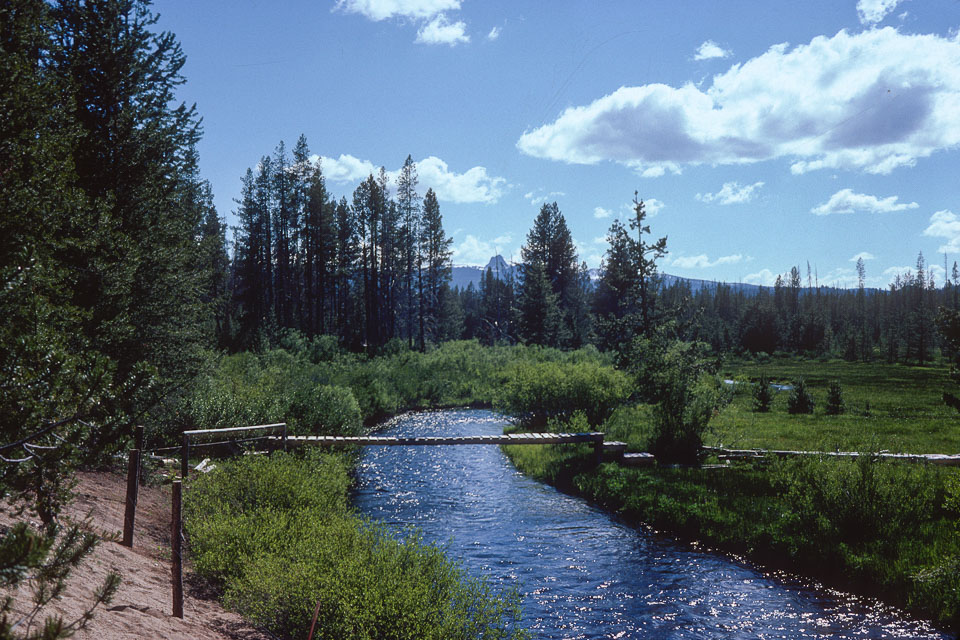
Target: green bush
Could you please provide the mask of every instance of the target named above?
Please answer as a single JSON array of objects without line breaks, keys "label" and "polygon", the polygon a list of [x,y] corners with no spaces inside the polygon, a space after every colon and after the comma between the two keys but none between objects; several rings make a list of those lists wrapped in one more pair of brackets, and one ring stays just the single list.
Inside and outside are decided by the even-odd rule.
[{"label": "green bush", "polygon": [[460,565],[447,559],[440,548],[424,544],[416,535],[402,539],[356,517],[347,506],[348,466],[344,458],[313,453],[304,458],[285,454],[240,459],[223,464],[216,472],[194,479],[187,496],[184,519],[197,572],[222,584],[226,604],[272,632],[286,637],[304,637],[316,606],[320,602],[317,638],[336,640],[394,638],[400,640],[446,640],[450,638],[514,639],[527,637],[517,626],[520,615],[517,591],[494,592],[485,581],[469,577]]},{"label": "green bush", "polygon": [[804,378],[798,378],[793,383],[793,389],[788,399],[788,413],[793,414],[811,414],[814,412],[815,402],[808,390]]},{"label": "green bush", "polygon": [[753,392],[753,411],[763,413],[769,412],[772,401],[772,395],[769,380],[765,375],[762,375]]},{"label": "green bush", "polygon": [[899,541],[914,534],[919,523],[929,521],[938,508],[943,495],[942,484],[935,471],[926,466],[906,465],[891,462],[869,454],[862,454],[856,460],[803,457],[778,463],[771,472],[774,483],[783,493],[791,522],[787,524],[787,530],[795,533],[796,544],[813,550],[834,547],[839,540],[851,548],[875,545],[889,553]]},{"label": "green bush", "polygon": [[845,405],[842,388],[838,380],[832,380],[828,390],[827,403],[825,413],[828,415],[839,415],[844,413],[845,409]]},{"label": "green bush", "polygon": [[496,408],[514,417],[524,429],[543,429],[550,420],[568,421],[575,412],[582,412],[590,426],[596,427],[605,421],[619,405],[626,401],[631,391],[630,378],[612,367],[588,361],[578,363],[548,362],[539,363],[521,362],[509,368],[502,376],[502,386],[494,404]]}]

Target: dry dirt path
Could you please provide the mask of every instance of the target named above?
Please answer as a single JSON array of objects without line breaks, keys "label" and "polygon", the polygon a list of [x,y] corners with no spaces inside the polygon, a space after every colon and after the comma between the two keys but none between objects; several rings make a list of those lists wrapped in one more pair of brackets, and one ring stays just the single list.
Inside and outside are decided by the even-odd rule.
[{"label": "dry dirt path", "polygon": [[[125,479],[115,474],[100,472],[79,473],[74,499],[64,512],[67,517],[79,519],[89,516],[91,530],[104,538],[94,552],[72,576],[65,596],[42,613],[54,612],[63,615],[66,620],[73,620],[93,598],[93,591],[101,584],[112,567],[122,574],[122,583],[114,599],[106,608],[97,610],[92,621],[73,637],[82,639],[111,640],[187,639],[196,640],[269,640],[270,636],[254,629],[237,615],[222,609],[212,592],[190,574],[185,575],[184,620],[171,616],[170,529],[170,487],[140,487],[134,546],[131,550],[118,542],[122,530],[124,513]],[[30,592],[22,589],[16,597],[15,612],[29,606]],[[0,512],[0,524],[9,525],[14,521],[8,512]]]}]

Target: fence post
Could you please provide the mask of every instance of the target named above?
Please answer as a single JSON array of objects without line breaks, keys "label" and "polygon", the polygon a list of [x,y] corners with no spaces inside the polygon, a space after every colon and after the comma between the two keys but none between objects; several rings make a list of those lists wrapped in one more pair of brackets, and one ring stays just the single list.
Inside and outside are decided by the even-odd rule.
[{"label": "fence post", "polygon": [[282,430],[282,448],[285,453],[287,450],[287,435],[288,437],[287,424],[284,422]]},{"label": "fence post", "polygon": [[602,463],[603,459],[603,445],[604,439],[602,434],[595,436],[594,443],[594,464],[598,466]]},{"label": "fence post", "polygon": [[138,493],[141,451],[140,449],[134,449],[129,452],[127,482],[123,534],[122,545],[133,548],[133,540],[136,510],[138,498]]},{"label": "fence post", "polygon": [[182,439],[181,456],[181,478],[186,479],[188,475],[189,465],[188,459],[189,457],[189,435],[184,434]]},{"label": "fence post", "polygon": [[[134,430],[135,440],[135,448],[141,452],[145,451],[145,430],[143,425],[137,425]],[[137,474],[138,482],[143,482],[143,459],[142,452],[139,461]]]},{"label": "fence post", "polygon": [[183,587],[182,564],[182,480],[175,480],[172,485],[172,510],[171,533],[172,559],[172,604],[173,616],[183,619]]}]

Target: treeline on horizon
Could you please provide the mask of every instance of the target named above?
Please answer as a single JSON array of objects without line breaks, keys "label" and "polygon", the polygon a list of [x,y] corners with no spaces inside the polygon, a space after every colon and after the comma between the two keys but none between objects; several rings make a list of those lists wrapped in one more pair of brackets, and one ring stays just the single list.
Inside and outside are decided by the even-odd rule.
[{"label": "treeline on horizon", "polygon": [[666,237],[651,242],[643,200],[636,200],[628,225],[616,220],[607,232],[608,247],[595,282],[580,259],[558,203],[544,203],[527,236],[518,269],[486,270],[478,286],[451,287],[451,239],[446,235],[436,195],[430,188],[421,199],[415,162],[408,156],[392,184],[384,168],[362,181],[349,198],[329,193],[320,163],[312,163],[306,139],[302,134],[290,156],[283,141],[242,178],[231,262],[224,246],[214,263],[207,264],[208,298],[215,302],[218,347],[229,351],[258,350],[277,341],[281,331],[294,329],[308,336],[332,334],[350,351],[376,353],[393,339],[417,349],[451,340],[477,339],[486,345],[524,343],[572,350],[591,343],[604,351],[618,351],[634,337],[660,328],[683,340],[707,342],[717,353],[774,353],[842,357],[848,360],[929,363],[940,346],[933,322],[937,307],[958,308],[958,268],[938,289],[921,253],[915,270],[898,275],[888,289],[865,289],[866,270],[862,259],[857,262],[858,288],[814,287],[809,272],[805,286],[798,266],[777,277],[775,285],[751,292],[723,283],[695,290],[681,278],[668,285],[659,277],[656,261],[667,253]]}]

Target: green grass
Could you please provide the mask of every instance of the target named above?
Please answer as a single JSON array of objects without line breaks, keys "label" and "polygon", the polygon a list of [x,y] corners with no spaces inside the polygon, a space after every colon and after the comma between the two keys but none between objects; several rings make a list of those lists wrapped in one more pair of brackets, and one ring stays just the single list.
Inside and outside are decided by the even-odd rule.
[{"label": "green grass", "polygon": [[500,591],[481,578],[472,578],[459,564],[447,559],[442,548],[424,544],[416,534],[400,539],[384,527],[358,517],[348,505],[350,460],[313,451],[303,457],[279,453],[268,456],[249,456],[221,463],[216,471],[192,479],[185,497],[185,525],[196,572],[222,586],[224,603],[276,635],[286,638],[304,638],[316,606],[318,613],[317,640],[449,640],[453,638],[496,640],[522,640],[528,636],[519,626],[519,594],[514,590]]},{"label": "green grass", "polygon": [[[801,450],[885,450],[916,453],[960,453],[960,415],[942,403],[941,394],[948,385],[948,368],[945,364],[923,367],[878,363],[824,362],[791,358],[775,358],[763,364],[747,360],[730,360],[721,369],[721,377],[742,382],[755,382],[764,374],[773,382],[789,383],[801,376],[806,380],[816,402],[815,412],[811,415],[788,415],[786,406],[790,391],[775,392],[770,413],[757,413],[752,410],[751,385],[736,385],[732,403],[713,419],[706,444],[742,448],[763,448]],[[832,380],[840,380],[847,411],[839,416],[825,415],[828,386]]]}]

